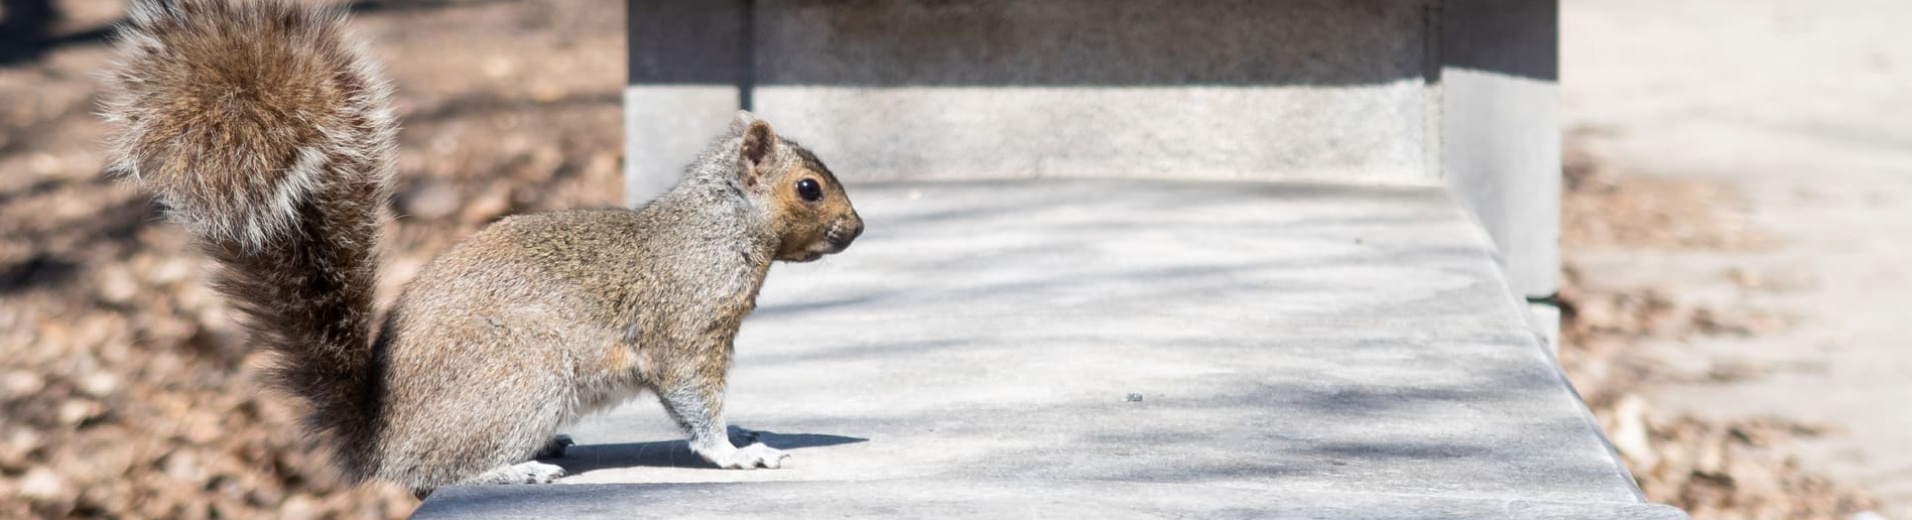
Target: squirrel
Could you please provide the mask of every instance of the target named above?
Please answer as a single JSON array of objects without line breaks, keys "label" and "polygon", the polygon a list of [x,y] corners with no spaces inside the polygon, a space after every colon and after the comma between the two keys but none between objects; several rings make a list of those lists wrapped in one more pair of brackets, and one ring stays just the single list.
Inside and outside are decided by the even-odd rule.
[{"label": "squirrel", "polygon": [[565,425],[649,391],[688,434],[690,450],[720,468],[778,468],[789,456],[759,442],[737,447],[728,436],[722,403],[736,335],[774,261],[805,262],[845,250],[865,227],[835,176],[814,154],[745,111],[703,151],[670,191],[640,208],[569,210],[506,217],[487,226],[430,262],[405,288],[382,320],[374,315],[377,250],[392,188],[397,129],[389,85],[368,53],[349,35],[344,11],[290,0],[137,0],[118,35],[101,111],[113,130],[107,175],[148,190],[218,267],[212,283],[243,314],[253,342],[277,355],[265,382],[304,403],[304,430],[326,444],[344,479],[398,482],[422,496],[451,484],[545,483],[563,476],[563,468],[533,460]]}]

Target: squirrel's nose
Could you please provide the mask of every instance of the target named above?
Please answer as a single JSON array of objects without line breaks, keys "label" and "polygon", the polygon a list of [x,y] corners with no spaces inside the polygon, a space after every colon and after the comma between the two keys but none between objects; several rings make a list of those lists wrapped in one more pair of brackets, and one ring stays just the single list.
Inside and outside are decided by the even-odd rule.
[{"label": "squirrel's nose", "polygon": [[839,224],[842,233],[833,233],[829,236],[831,244],[839,251],[849,246],[864,230],[864,224],[861,218],[853,212],[846,218],[847,222],[843,222]]}]

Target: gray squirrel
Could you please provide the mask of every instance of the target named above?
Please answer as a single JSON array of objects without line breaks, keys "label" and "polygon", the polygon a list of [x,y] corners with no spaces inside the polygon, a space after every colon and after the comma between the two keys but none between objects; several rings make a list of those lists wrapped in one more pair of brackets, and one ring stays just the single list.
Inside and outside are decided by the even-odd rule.
[{"label": "gray squirrel", "polygon": [[774,260],[805,262],[844,250],[865,228],[835,176],[813,154],[744,111],[696,160],[673,189],[644,207],[561,211],[503,218],[474,234],[424,267],[382,319],[374,311],[378,247],[394,174],[396,121],[379,67],[347,32],[343,11],[284,0],[137,0],[116,44],[117,60],[108,77],[102,114],[114,128],[109,174],[150,191],[218,267],[214,285],[245,315],[253,342],[278,354],[269,383],[304,402],[306,430],[327,442],[346,479],[397,482],[423,495],[443,485],[551,482],[563,469],[532,460],[566,424],[650,390],[689,436],[691,450],[722,468],[780,468],[789,456],[759,442],[737,448],[728,438],[722,400],[735,337]]}]

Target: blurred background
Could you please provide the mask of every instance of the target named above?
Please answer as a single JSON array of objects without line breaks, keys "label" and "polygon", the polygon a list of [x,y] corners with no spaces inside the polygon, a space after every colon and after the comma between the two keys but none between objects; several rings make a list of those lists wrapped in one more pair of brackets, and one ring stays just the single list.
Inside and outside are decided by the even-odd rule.
[{"label": "blurred background", "polygon": [[[1675,504],[1698,518],[1912,518],[1912,356],[1899,342],[1912,327],[1900,315],[1912,299],[1912,174],[1912,34],[1898,28],[1912,18],[1912,4],[1883,0],[1561,0],[1561,101],[1566,122],[1561,362],[1652,501]],[[5,0],[0,3],[0,517],[223,518],[403,518],[417,504],[408,492],[388,487],[344,488],[293,428],[293,411],[256,385],[259,357],[248,350],[223,303],[204,286],[203,264],[145,196],[109,184],[99,175],[104,127],[93,113],[107,35],[126,7],[121,0]],[[505,213],[620,203],[621,89],[625,78],[623,2],[598,0],[376,0],[353,3],[357,24],[397,85],[402,131],[396,219],[387,230],[385,294],[392,295],[429,257]]]},{"label": "blurred background", "polygon": [[1562,363],[1651,498],[1682,506],[1696,518],[1829,518],[1912,517],[1912,349],[1906,349],[1912,268],[1912,118],[1912,36],[1898,27],[1912,16],[1912,3],[1884,1],[1565,0],[1561,4],[1561,97],[1566,137],[1562,299],[1568,308]]},{"label": "blurred background", "polygon": [[[124,14],[121,0],[6,0],[0,21],[0,175],[0,518],[49,517],[186,518],[404,518],[418,502],[405,490],[374,485],[355,490],[338,485],[324,458],[296,436],[294,409],[256,384],[260,357],[247,348],[226,307],[206,286],[203,260],[190,252],[179,229],[161,222],[157,207],[142,194],[110,184],[100,176],[105,127],[94,113],[108,27]],[[625,75],[622,2],[579,0],[399,1],[354,3],[356,32],[369,39],[395,85],[402,126],[396,221],[386,229],[384,294],[388,299],[427,259],[490,220],[514,212],[620,203],[621,90]]]}]

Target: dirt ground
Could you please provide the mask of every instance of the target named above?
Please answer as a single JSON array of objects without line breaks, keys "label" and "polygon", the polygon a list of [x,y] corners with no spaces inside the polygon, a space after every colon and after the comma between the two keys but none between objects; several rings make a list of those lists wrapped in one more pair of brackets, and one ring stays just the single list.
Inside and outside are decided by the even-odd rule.
[{"label": "dirt ground", "polygon": [[[1658,385],[1677,382],[1723,382],[1763,375],[1759,366],[1718,364],[1696,368],[1670,363],[1651,349],[1697,337],[1772,335],[1789,328],[1792,317],[1754,309],[1690,304],[1669,293],[1677,287],[1649,286],[1616,290],[1590,288],[1575,264],[1576,251],[1595,248],[1629,250],[1757,250],[1774,246],[1776,239],[1753,229],[1729,209],[1738,202],[1732,186],[1716,181],[1626,175],[1617,171],[1587,146],[1587,135],[1569,136],[1563,206],[1563,314],[1561,363],[1651,500],[1676,505],[1698,519],[1846,519],[1877,506],[1862,487],[1804,468],[1792,451],[1800,440],[1841,433],[1832,425],[1805,423],[1780,417],[1706,418],[1657,410],[1652,400]],[[1755,290],[1771,282],[1745,271],[1733,271],[1736,282]]]},{"label": "dirt ground", "polygon": [[[417,503],[406,491],[382,486],[342,488],[320,454],[295,434],[292,409],[256,385],[259,360],[245,347],[224,305],[204,285],[204,261],[189,251],[178,228],[163,224],[149,199],[101,179],[103,126],[95,115],[97,73],[106,60],[102,29],[120,18],[125,4],[111,0],[63,0],[47,6],[36,41],[19,42],[20,7],[34,2],[6,2],[0,47],[0,198],[0,517],[217,518],[403,518]],[[387,230],[386,290],[396,288],[435,253],[490,220],[511,212],[619,203],[620,93],[624,68],[622,4],[579,0],[372,1],[355,4],[357,32],[369,38],[397,87],[402,136],[395,222]]]}]

